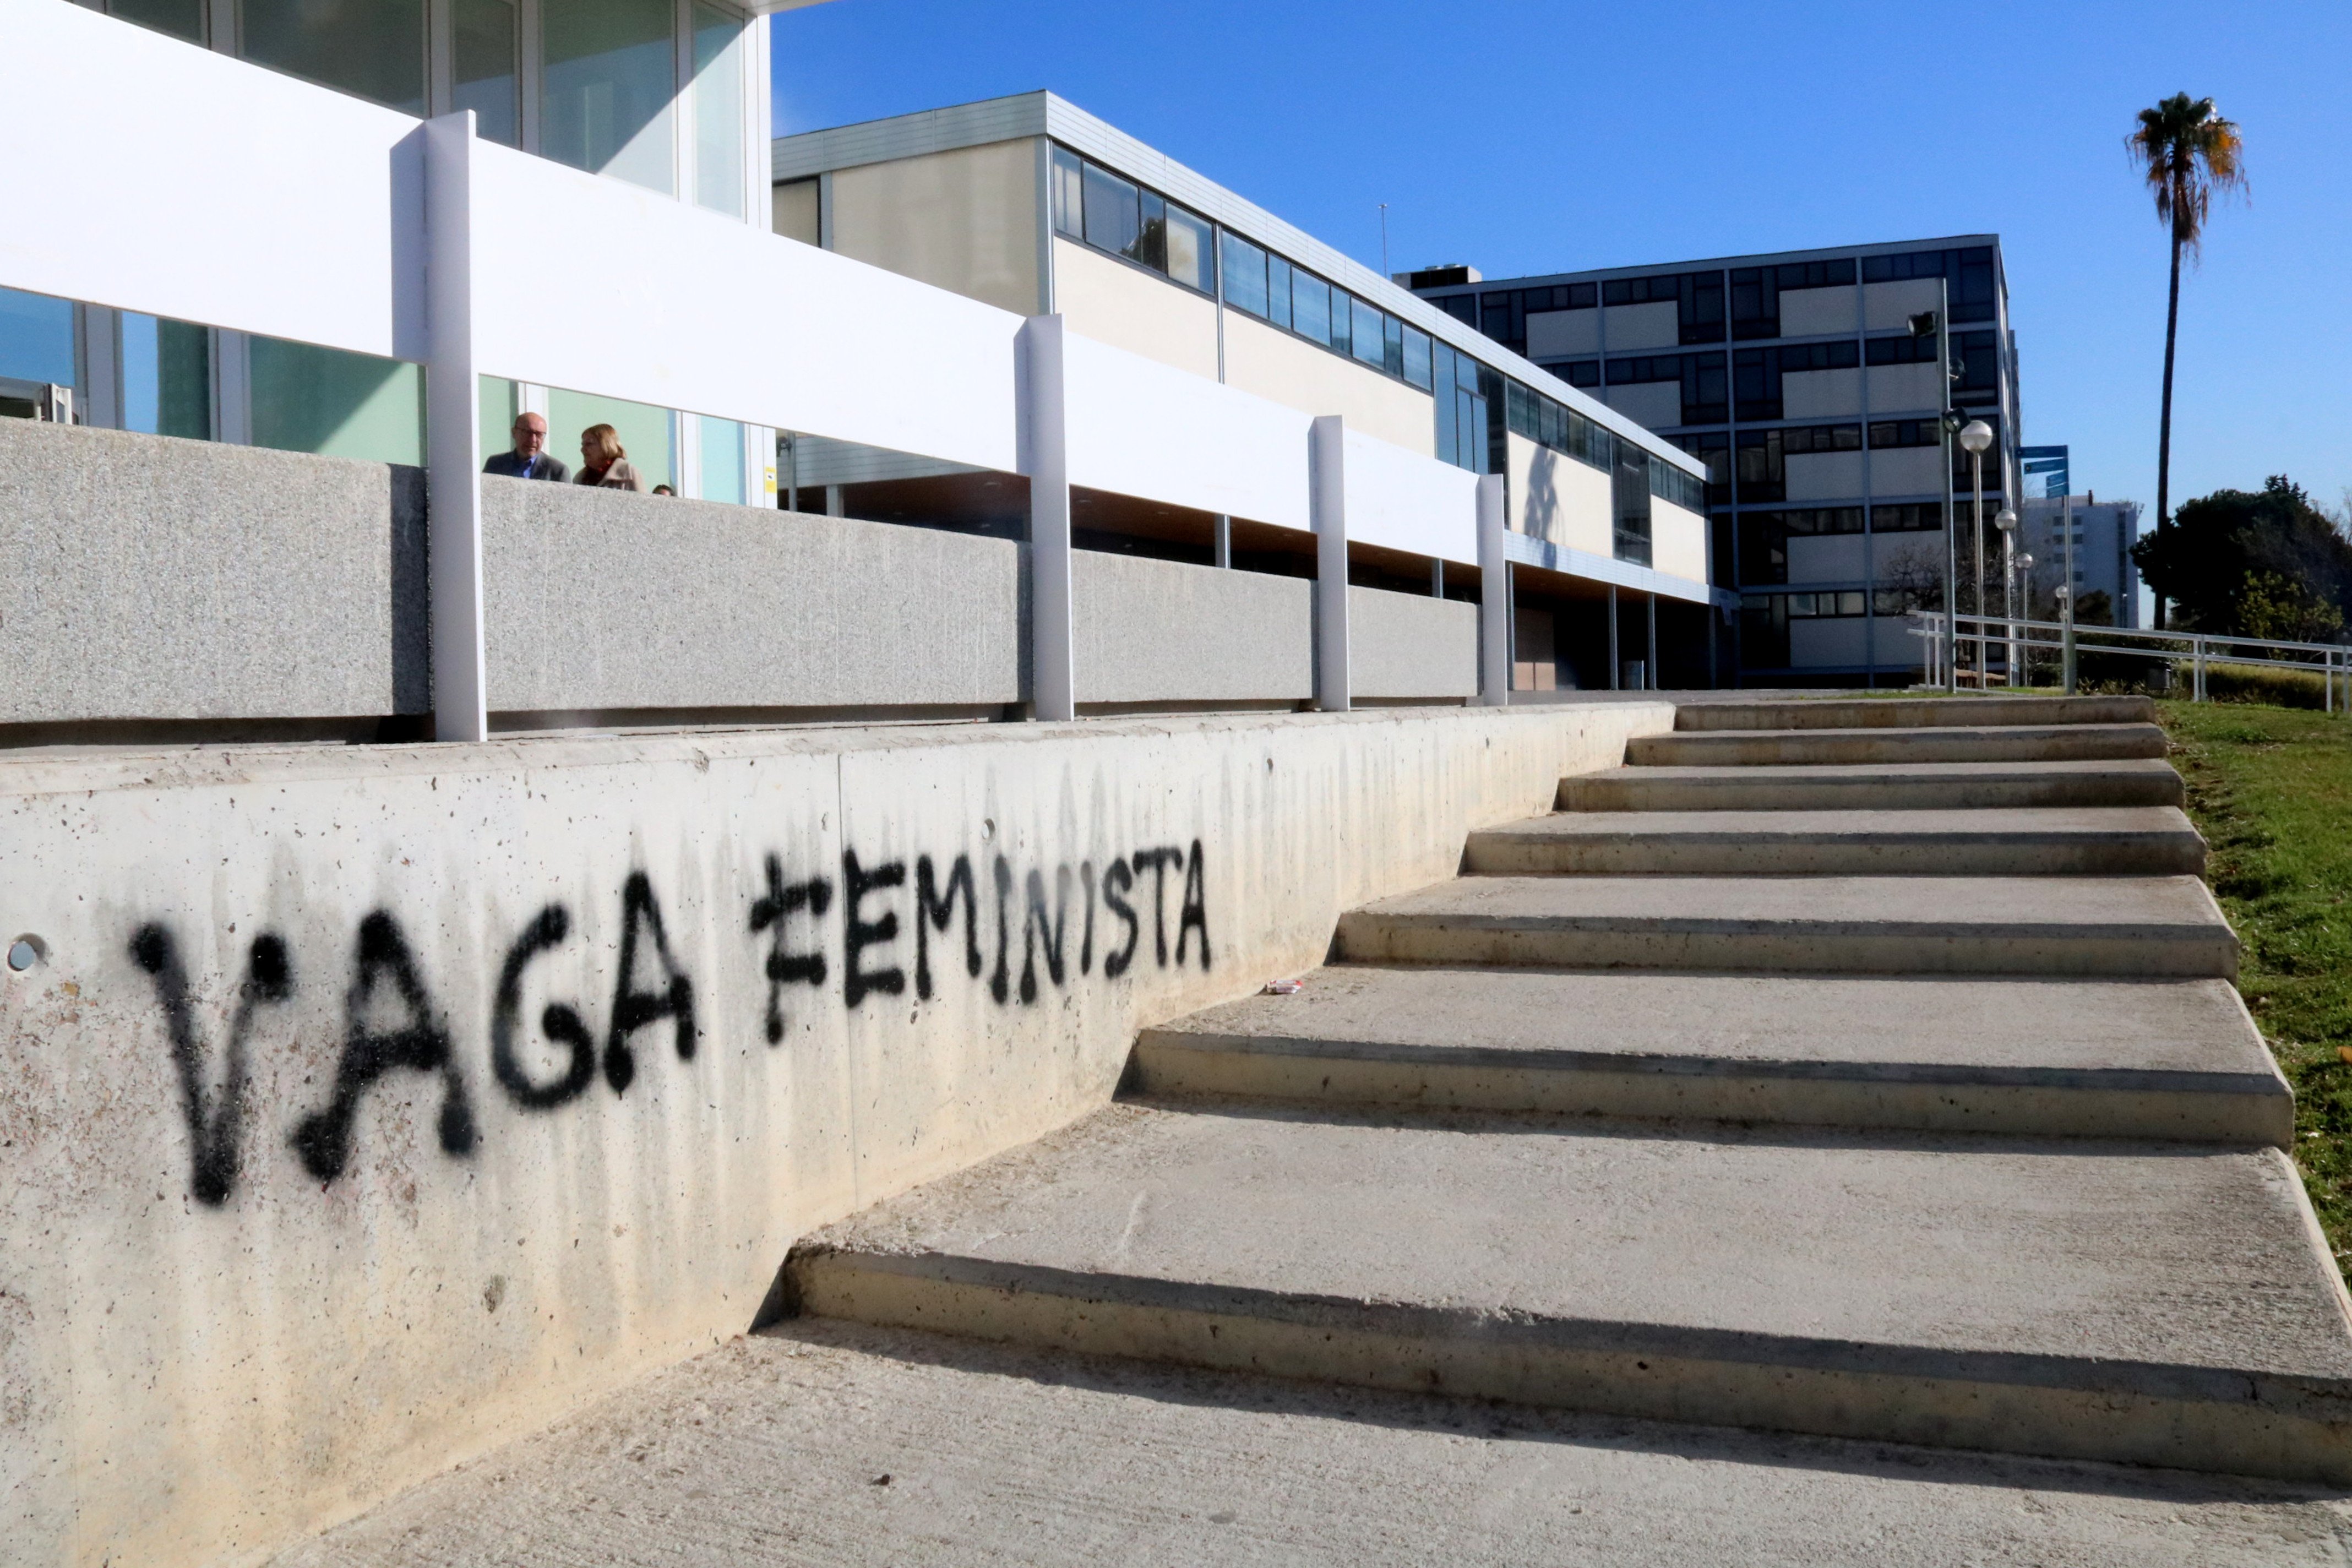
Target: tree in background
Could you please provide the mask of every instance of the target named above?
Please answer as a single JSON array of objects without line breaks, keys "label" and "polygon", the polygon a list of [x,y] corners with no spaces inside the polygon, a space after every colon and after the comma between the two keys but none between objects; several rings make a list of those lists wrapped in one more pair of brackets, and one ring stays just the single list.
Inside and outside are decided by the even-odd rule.
[{"label": "tree in background", "polygon": [[[2197,253],[2213,195],[2247,189],[2242,167],[2242,147],[2237,124],[2219,116],[2212,99],[2193,100],[2179,92],[2138,113],[2138,127],[2126,138],[2126,148],[2151,189],[2159,220],[2169,225],[2171,238],[2170,278],[2162,386],[2156,532],[2161,537],[2168,524],[2169,446],[2181,265],[2184,249],[2193,258]],[[2156,607],[2158,629],[2164,627],[2165,601],[2160,589]]]},{"label": "tree in background", "polygon": [[2337,641],[2352,609],[2352,538],[2286,476],[2272,476],[2259,493],[2228,489],[2185,502],[2171,527],[2140,539],[2131,553],[2155,594],[2175,602],[2189,630],[2299,641]]}]

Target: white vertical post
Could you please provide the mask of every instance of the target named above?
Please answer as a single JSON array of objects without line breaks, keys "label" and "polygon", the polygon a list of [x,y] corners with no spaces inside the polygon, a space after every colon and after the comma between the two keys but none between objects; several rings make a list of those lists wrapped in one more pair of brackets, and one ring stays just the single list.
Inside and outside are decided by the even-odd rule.
[{"label": "white vertical post", "polygon": [[1213,558],[1215,566],[1220,569],[1231,569],[1233,564],[1232,556],[1231,519],[1228,514],[1215,514],[1213,523]]},{"label": "white vertical post", "polygon": [[1351,708],[1348,605],[1348,547],[1345,513],[1344,421],[1339,415],[1315,417],[1310,427],[1309,461],[1310,518],[1318,541],[1318,572],[1315,595],[1317,707],[1325,711],[1344,711]]},{"label": "white vertical post", "polygon": [[1500,707],[1508,705],[1512,669],[1510,563],[1507,558],[1504,478],[1498,474],[1479,477],[1475,491],[1478,556],[1481,574],[1480,687],[1483,704]]},{"label": "white vertical post", "polygon": [[430,358],[426,369],[426,449],[433,689],[436,740],[479,742],[487,738],[487,693],[481,577],[478,390],[471,308],[470,168],[476,130],[473,111],[461,110],[430,120],[424,126],[425,170],[426,300]]},{"label": "white vertical post", "polygon": [[1028,318],[1022,331],[1024,468],[1029,480],[1033,713],[1040,721],[1067,721],[1075,718],[1072,583],[1071,503],[1067,469],[1064,318],[1056,313]]}]

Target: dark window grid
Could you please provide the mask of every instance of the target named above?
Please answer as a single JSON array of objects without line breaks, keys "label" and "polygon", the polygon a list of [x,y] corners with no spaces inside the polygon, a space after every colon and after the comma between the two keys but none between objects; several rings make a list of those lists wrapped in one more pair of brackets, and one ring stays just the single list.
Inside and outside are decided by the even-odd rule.
[{"label": "dark window grid", "polygon": [[[1225,303],[1264,322],[1423,391],[1434,392],[1433,381],[1411,381],[1406,367],[1425,363],[1426,333],[1230,230],[1220,230],[1218,250],[1223,273]],[[1309,302],[1306,312],[1297,308],[1302,300]]]},{"label": "dark window grid", "polygon": [[[1216,230],[1208,219],[1063,147],[1053,151],[1054,225],[1056,232],[1139,267],[1192,292],[1213,297],[1216,279]],[[1171,265],[1171,229],[1181,230],[1191,240],[1195,270],[1191,278]]]}]

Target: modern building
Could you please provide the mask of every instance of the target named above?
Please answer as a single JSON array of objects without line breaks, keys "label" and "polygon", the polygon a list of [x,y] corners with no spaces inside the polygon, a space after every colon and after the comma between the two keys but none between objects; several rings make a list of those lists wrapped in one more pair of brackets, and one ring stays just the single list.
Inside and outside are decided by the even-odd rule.
[{"label": "modern building", "polygon": [[[1739,679],[1746,684],[1907,684],[1922,662],[1903,613],[1939,591],[1944,574],[1946,485],[1937,423],[1943,405],[1933,338],[1914,335],[1911,318],[1948,303],[1953,405],[1994,426],[1999,438],[1984,462],[1987,518],[2019,489],[2017,361],[1999,237],[1977,235],[1492,279],[1457,265],[1400,275],[1408,286],[1459,321],[1706,461],[1714,582],[1739,594]],[[1955,447],[1955,476],[1966,556],[1970,468]]]},{"label": "modern building", "polygon": [[[1507,475],[1507,545],[1514,571],[1516,684],[1535,689],[1710,684],[1717,651],[1727,663],[1729,596],[1710,586],[1701,479],[1679,451],[1640,422],[1241,196],[1053,94],[1036,92],[780,138],[772,146],[775,231],[1021,314],[1059,313],[1073,331],[1172,369],[1310,416],[1340,415],[1349,428],[1475,474]],[[787,503],[861,516],[987,521],[986,477],[875,450],[790,437],[779,465]],[[1080,495],[1076,520],[1082,544],[1280,571],[1304,569],[1312,541],[1241,515],[1189,517]],[[1467,584],[1433,582],[1433,563],[1406,552],[1362,550],[1349,558],[1355,582],[1465,595]]]},{"label": "modern building", "polygon": [[2076,595],[2105,594],[2112,607],[2114,626],[2140,628],[2140,580],[2130,552],[2138,536],[2141,505],[2134,500],[2098,502],[2093,493],[2079,496],[2027,497],[2021,509],[2021,547],[2035,557],[2032,573],[2037,602],[2064,579],[2066,536],[2071,529],[2074,546],[2074,584]]}]

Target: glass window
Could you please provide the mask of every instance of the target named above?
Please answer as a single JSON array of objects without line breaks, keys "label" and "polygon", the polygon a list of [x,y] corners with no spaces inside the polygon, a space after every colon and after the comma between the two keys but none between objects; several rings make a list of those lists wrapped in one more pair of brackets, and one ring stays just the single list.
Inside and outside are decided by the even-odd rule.
[{"label": "glass window", "polygon": [[1057,231],[1083,240],[1083,164],[1077,155],[1057,145],[1053,150],[1052,165],[1054,223]]},{"label": "glass window", "polygon": [[519,386],[514,381],[484,375],[478,378],[478,439],[483,458],[512,448],[512,426],[520,411]]},{"label": "glass window", "polygon": [[76,382],[74,308],[69,300],[0,288],[0,376],[70,386]]},{"label": "glass window", "polygon": [[1166,269],[1166,201],[1154,192],[1143,189],[1140,193],[1141,221],[1136,244],[1126,253],[1129,258],[1163,273]]},{"label": "glass window", "polygon": [[1266,252],[1228,230],[1222,237],[1222,260],[1224,297],[1228,304],[1262,319],[1268,311]]},{"label": "glass window", "polygon": [[513,0],[454,0],[452,10],[454,102],[457,109],[474,110],[480,138],[511,147],[520,146],[520,128],[518,24]]},{"label": "glass window", "polygon": [[673,9],[667,0],[543,0],[542,153],[554,160],[667,193],[673,193],[672,111],[676,70]]},{"label": "glass window", "polygon": [[1433,358],[1434,394],[1435,456],[1442,462],[1460,466],[1456,445],[1456,405],[1454,396],[1454,351],[1447,345],[1436,344]]},{"label": "glass window", "polygon": [[205,42],[204,0],[107,0],[106,14],[198,44]]},{"label": "glass window", "polygon": [[1426,390],[1433,388],[1432,342],[1428,335],[1416,329],[1407,326],[1402,329],[1402,376],[1409,384]]},{"label": "glass window", "polygon": [[693,6],[694,107],[696,128],[696,199],[698,205],[740,218],[744,195],[744,89],[741,42],[745,25],[736,16],[709,5],[698,4]]},{"label": "glass window", "polygon": [[1089,244],[1131,258],[1135,255],[1140,233],[1140,216],[1138,186],[1089,163],[1084,168],[1085,237]]},{"label": "glass window", "polygon": [[240,0],[238,37],[242,58],[420,117],[425,110],[425,40],[424,0],[340,0],[329,5],[314,0]]},{"label": "glass window", "polygon": [[1328,345],[1332,340],[1332,291],[1328,284],[1309,273],[1294,273],[1292,301],[1292,324],[1297,331],[1315,342]]},{"label": "glass window", "polygon": [[1290,327],[1293,323],[1297,292],[1302,285],[1311,284],[1312,280],[1307,275],[1297,273],[1288,262],[1281,257],[1268,253],[1268,302],[1265,318],[1276,326]]},{"label": "glass window", "polygon": [[1383,366],[1392,375],[1402,377],[1404,373],[1403,344],[1403,324],[1396,318],[1383,314],[1381,318],[1383,332]]},{"label": "glass window", "polygon": [[699,416],[699,495],[705,500],[743,504],[746,499],[743,426],[738,422],[708,416]]},{"label": "glass window", "polygon": [[1171,203],[1167,207],[1166,269],[1170,277],[1178,282],[1208,293],[1214,289],[1212,270],[1212,226],[1203,218]]},{"label": "glass window", "polygon": [[1648,566],[1652,559],[1652,499],[1648,455],[1630,442],[1619,443],[1612,478],[1615,527],[1613,553],[1616,558]]},{"label": "glass window", "polygon": [[1356,358],[1375,365],[1384,364],[1384,331],[1381,322],[1381,313],[1373,307],[1350,296],[1348,300],[1350,313],[1351,348]]},{"label": "glass window", "polygon": [[249,341],[249,372],[253,445],[280,449],[381,462],[422,465],[424,442],[423,375],[416,364],[318,346],[255,336]]},{"label": "glass window", "polygon": [[601,422],[614,425],[627,459],[639,470],[649,490],[654,484],[677,482],[673,456],[670,412],[663,407],[555,389],[550,392],[549,449],[576,472],[580,466],[580,436],[585,428]]},{"label": "glass window", "polygon": [[121,390],[124,429],[196,439],[211,437],[210,334],[203,326],[126,311],[120,316],[122,367]]}]

